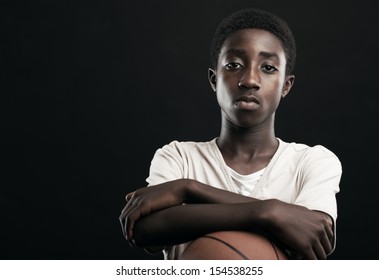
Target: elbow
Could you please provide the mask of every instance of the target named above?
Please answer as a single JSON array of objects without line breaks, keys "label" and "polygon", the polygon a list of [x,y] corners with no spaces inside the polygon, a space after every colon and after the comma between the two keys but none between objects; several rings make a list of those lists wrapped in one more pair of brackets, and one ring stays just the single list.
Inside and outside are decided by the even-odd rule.
[{"label": "elbow", "polygon": [[162,252],[163,248],[162,246],[158,246],[154,244],[157,242],[154,242],[153,235],[150,235],[151,229],[147,228],[147,223],[143,222],[137,222],[135,226],[133,237],[133,245],[139,248],[143,249],[148,253],[152,255],[154,255]]},{"label": "elbow", "polygon": [[133,242],[134,246],[145,249],[148,248],[162,247],[167,245],[167,240],[164,228],[164,222],[158,218],[153,215],[149,215],[142,218],[135,223],[133,231]]},{"label": "elbow", "polygon": [[151,233],[151,228],[149,231],[148,223],[145,222],[144,219],[140,219],[142,220],[137,221],[135,225],[134,224],[133,235],[133,244],[137,247],[143,248],[151,246],[153,242],[152,234]]},{"label": "elbow", "polygon": [[134,227],[132,241],[133,239],[133,246],[143,249],[148,253],[154,255],[162,252],[162,251],[164,247],[156,245],[157,242],[155,236],[151,227],[148,222],[146,222],[144,218],[136,222],[136,223]]}]

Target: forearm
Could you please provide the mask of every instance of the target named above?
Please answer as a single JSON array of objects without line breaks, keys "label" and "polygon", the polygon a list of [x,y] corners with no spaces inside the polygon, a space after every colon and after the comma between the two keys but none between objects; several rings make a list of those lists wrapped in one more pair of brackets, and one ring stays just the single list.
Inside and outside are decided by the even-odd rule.
[{"label": "forearm", "polygon": [[232,193],[208,186],[195,181],[182,179],[147,188],[142,188],[127,196],[127,204],[120,215],[120,219],[124,235],[129,240],[134,239],[137,245],[143,247],[168,246],[185,242],[207,233],[222,230],[264,230],[300,254],[311,259],[319,258],[323,259],[332,249],[333,232],[330,220],[325,214],[310,210],[304,207],[283,202],[275,199],[259,200]]},{"label": "forearm", "polygon": [[129,240],[133,239],[134,224],[143,217],[145,217],[161,210],[185,204],[234,204],[254,202],[259,200],[219,189],[206,185],[194,180],[186,179],[180,179],[156,185],[138,189],[134,192],[130,193],[126,196],[127,203],[120,215],[120,221],[124,235]]},{"label": "forearm", "polygon": [[187,242],[207,233],[225,230],[251,230],[255,227],[259,227],[262,222],[262,211],[259,210],[260,206],[258,203],[240,203],[236,204],[197,204],[176,206],[153,213],[140,219],[136,224],[134,230],[133,238],[137,246],[142,247],[168,246]]}]

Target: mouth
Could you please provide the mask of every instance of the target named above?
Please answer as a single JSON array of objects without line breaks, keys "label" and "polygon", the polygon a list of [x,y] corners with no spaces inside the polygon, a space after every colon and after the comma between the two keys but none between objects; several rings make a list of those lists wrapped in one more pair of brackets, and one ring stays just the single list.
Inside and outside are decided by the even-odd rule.
[{"label": "mouth", "polygon": [[254,96],[250,95],[244,95],[246,96],[242,96],[236,99],[235,100],[233,104],[238,108],[242,110],[254,110],[259,107],[260,103],[258,99]]}]

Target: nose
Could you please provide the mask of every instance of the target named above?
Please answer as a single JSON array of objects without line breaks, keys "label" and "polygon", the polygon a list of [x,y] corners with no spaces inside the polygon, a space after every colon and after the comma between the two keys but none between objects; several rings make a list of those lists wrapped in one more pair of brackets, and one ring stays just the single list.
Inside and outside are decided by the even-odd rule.
[{"label": "nose", "polygon": [[256,70],[252,68],[248,68],[243,74],[238,84],[239,89],[240,88],[251,89],[259,90],[261,86],[259,75]]}]

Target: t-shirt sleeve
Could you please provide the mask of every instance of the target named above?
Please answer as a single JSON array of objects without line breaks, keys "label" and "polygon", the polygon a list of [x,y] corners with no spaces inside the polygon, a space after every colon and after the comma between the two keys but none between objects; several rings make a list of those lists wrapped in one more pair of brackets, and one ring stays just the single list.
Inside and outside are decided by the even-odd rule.
[{"label": "t-shirt sleeve", "polygon": [[332,252],[334,251],[336,244],[336,230],[337,206],[336,195],[340,190],[339,186],[342,173],[342,167],[340,161],[333,153],[322,146],[315,146],[307,156],[303,166],[302,188],[299,195],[294,203],[306,207],[311,210],[320,211],[329,215],[333,219],[334,227],[333,225],[334,233],[333,248]]},{"label": "t-shirt sleeve", "polygon": [[[151,162],[148,179],[147,177],[146,181],[148,186],[152,186],[160,184],[166,182],[178,179],[183,178],[183,149],[179,141],[174,141],[169,144],[164,146],[156,151]],[[175,246],[169,246],[161,248],[163,253],[165,257],[170,254]]]},{"label": "t-shirt sleeve", "polygon": [[339,191],[339,185],[342,173],[342,169],[340,161],[332,152],[321,146],[314,146],[306,156],[302,167],[303,169],[302,183],[302,187],[300,192],[294,203],[308,208],[312,210],[316,210],[324,212],[330,215],[335,221],[337,217],[337,210],[336,195]]},{"label": "t-shirt sleeve", "polygon": [[169,144],[157,150],[151,162],[149,176],[146,180],[149,186],[155,185],[174,180],[178,179],[183,178],[183,149],[178,141],[174,141]]}]

